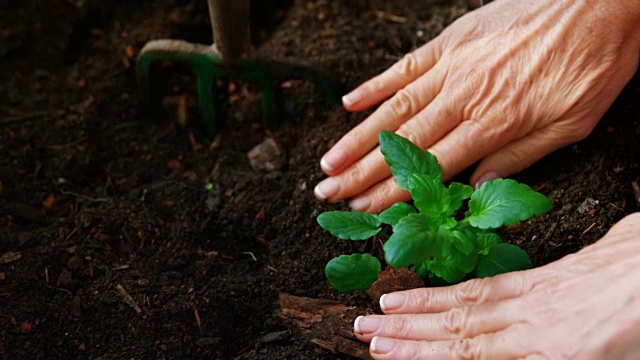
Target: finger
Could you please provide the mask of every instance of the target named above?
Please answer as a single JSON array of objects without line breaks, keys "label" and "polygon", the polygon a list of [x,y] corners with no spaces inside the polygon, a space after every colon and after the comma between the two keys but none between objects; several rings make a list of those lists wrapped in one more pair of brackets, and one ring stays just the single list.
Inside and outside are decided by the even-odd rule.
[{"label": "finger", "polygon": [[321,167],[326,174],[333,175],[337,174],[358,160],[377,145],[379,133],[383,130],[396,131],[399,127],[428,106],[441,90],[446,74],[443,69],[435,68],[423,76],[400,89],[394,89],[395,95],[384,103],[370,116],[340,139],[323,157],[321,161]]},{"label": "finger", "polygon": [[453,286],[434,288],[423,288],[385,294],[380,299],[380,306],[385,314],[399,314],[436,313],[446,311],[458,307],[470,306],[514,298],[520,296],[533,290],[546,274],[545,268],[539,268],[531,271],[514,272],[487,278],[474,279]]},{"label": "finger", "polygon": [[508,301],[507,302],[490,303],[474,306],[456,307],[444,312],[429,314],[404,314],[360,316],[354,321],[354,333],[362,341],[369,342],[374,336],[391,337],[398,339],[435,341],[440,340],[452,340],[475,337],[482,334],[493,333],[504,329],[512,324],[520,321],[520,311],[512,311]]},{"label": "finger", "polygon": [[[505,145],[497,151],[485,157],[475,170],[470,182],[476,186],[476,188],[484,182],[500,177],[505,177],[521,171],[528,167],[550,153],[569,144],[573,143],[582,139],[589,134],[593,127],[588,125],[585,127],[577,129],[573,126],[567,126],[562,123],[554,123],[546,127],[535,131],[523,137]],[[580,124],[584,127],[584,121]]]},{"label": "finger", "polygon": [[[444,180],[448,179],[476,162],[488,154],[493,152],[506,144],[517,135],[511,127],[492,120],[481,119],[483,120],[466,120],[462,121],[453,129],[449,133],[428,149],[438,160],[442,168]],[[498,123],[498,125],[491,124]]]},{"label": "finger", "polygon": [[440,56],[440,39],[436,38],[412,52],[406,55],[388,69],[379,75],[367,81],[343,97],[344,107],[351,111],[359,111],[364,110],[378,103],[392,95],[421,76],[433,67],[437,62]]},{"label": "finger", "polygon": [[528,358],[526,347],[522,346],[522,342],[512,332],[506,333],[497,333],[481,335],[477,337],[451,341],[426,341],[404,340],[382,337],[374,337],[370,345],[370,354],[375,359],[419,359],[442,360],[479,359],[501,360],[506,359],[519,359]]},{"label": "finger", "polygon": [[[409,197],[395,185],[391,183],[390,171],[379,148],[373,150],[364,156],[360,154],[362,149],[356,148],[349,150],[360,159],[338,174],[327,179],[318,184],[314,190],[316,197],[320,200],[336,201],[362,194],[353,202],[352,207],[357,210],[378,211],[387,207],[397,200],[405,200]],[[454,119],[459,118],[460,114],[453,112],[446,96],[439,96],[418,113],[415,117],[398,129],[398,133],[407,137],[422,148],[426,148],[450,131],[458,123]],[[340,148],[351,147],[355,143],[348,143],[350,133],[331,149],[330,153]],[[376,133],[361,138],[369,138],[377,144],[379,131],[375,129]],[[363,193],[368,189],[387,178],[386,184]],[[393,198],[388,195],[389,190],[393,191]],[[325,158],[332,155],[327,154]]]},{"label": "finger", "polygon": [[396,202],[405,202],[411,199],[409,192],[403,190],[398,187],[393,178],[389,174],[389,177],[379,182],[361,194],[355,197],[349,202],[349,206],[352,210],[365,212],[378,213],[388,208]]},{"label": "finger", "polygon": [[321,201],[327,200],[333,202],[352,197],[364,191],[378,182],[390,176],[390,169],[386,164],[383,156],[378,147],[367,154],[357,162],[340,174],[328,178],[320,182],[314,189],[314,195]]}]

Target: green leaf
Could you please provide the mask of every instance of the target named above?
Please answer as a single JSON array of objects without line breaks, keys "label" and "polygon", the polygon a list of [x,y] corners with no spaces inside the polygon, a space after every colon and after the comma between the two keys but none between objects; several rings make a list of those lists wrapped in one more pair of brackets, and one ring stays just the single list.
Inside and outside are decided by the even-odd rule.
[{"label": "green leaf", "polygon": [[385,259],[388,264],[396,268],[408,267],[410,265],[415,265],[432,257],[438,256],[442,253],[443,245],[454,237],[451,231],[443,228],[438,228],[434,229],[428,223],[426,218],[419,214],[409,214],[400,220],[394,228],[394,233],[384,245]]},{"label": "green leaf", "polygon": [[452,261],[450,257],[439,259],[435,259],[428,262],[428,266],[430,271],[435,275],[443,279],[447,282],[451,284],[458,283],[463,280],[466,275],[466,273],[459,270],[456,266],[457,263]]},{"label": "green leaf", "polygon": [[482,255],[487,255],[492,247],[503,242],[501,238],[498,234],[490,232],[485,233],[481,233],[476,236],[476,241],[478,245],[478,253]]},{"label": "green leaf", "polygon": [[381,131],[379,138],[381,151],[394,177],[394,181],[404,190],[409,190],[409,177],[413,174],[427,174],[441,182],[442,178],[442,170],[435,157],[427,151],[424,151],[406,139],[389,131]]},{"label": "green leaf", "polygon": [[363,212],[339,211],[329,211],[321,214],[316,218],[322,228],[328,231],[333,235],[345,240],[365,240],[379,233],[381,229],[381,222],[375,214]]},{"label": "green leaf", "polygon": [[496,179],[485,183],[481,187],[481,188],[475,191],[471,197],[469,204],[470,215],[468,219],[472,226],[483,229],[496,228],[506,225],[513,225],[519,222],[527,219],[534,215],[538,215],[550,210],[552,206],[552,202],[544,195],[533,190],[529,186],[522,184],[510,179]]},{"label": "green leaf", "polygon": [[424,279],[427,277],[429,269],[428,271],[427,261],[423,261],[413,267],[413,271],[415,271],[420,278]]},{"label": "green leaf", "polygon": [[468,185],[454,182],[449,185],[448,189],[450,196],[449,215],[453,215],[461,206],[463,201],[471,197],[474,191],[472,187]]},{"label": "green leaf", "polygon": [[403,202],[399,202],[394,204],[390,207],[382,212],[378,215],[378,219],[383,223],[395,226],[399,220],[409,214],[416,213],[415,207]]},{"label": "green leaf", "polygon": [[423,174],[414,174],[409,177],[409,190],[414,201],[414,205],[418,208],[422,215],[426,216],[430,222],[434,222],[438,224],[444,221],[444,216],[448,211],[451,200],[448,190],[444,186],[441,181],[433,179],[431,176]]},{"label": "green leaf", "polygon": [[532,264],[527,253],[516,245],[506,243],[503,243],[492,246],[489,250],[488,254],[479,257],[478,264],[476,270],[476,276],[480,278],[492,276],[503,273],[528,269],[532,267]]},{"label": "green leaf", "polygon": [[442,257],[436,258],[428,262],[428,266],[429,270],[439,277],[452,284],[458,283],[464,279],[468,273],[472,272],[476,265],[478,256],[475,254],[465,255],[452,248],[451,251],[447,252],[447,255]]},{"label": "green leaf", "polygon": [[327,264],[325,268],[325,274],[330,283],[337,291],[342,293],[351,291],[366,290],[370,288],[372,284],[376,281],[381,270],[381,265],[379,260],[369,254],[355,254],[351,255],[342,255],[331,260]]},{"label": "green leaf", "polygon": [[453,230],[454,240],[453,244],[457,250],[466,255],[469,255],[475,252],[477,253],[476,248],[475,234],[469,230],[465,231],[455,230],[454,232]]}]

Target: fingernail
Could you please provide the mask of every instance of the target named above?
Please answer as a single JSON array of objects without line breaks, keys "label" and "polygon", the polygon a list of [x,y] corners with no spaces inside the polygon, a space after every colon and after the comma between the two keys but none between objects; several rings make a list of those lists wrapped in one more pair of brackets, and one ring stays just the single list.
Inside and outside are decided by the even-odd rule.
[{"label": "fingernail", "polygon": [[329,177],[318,184],[314,189],[314,193],[317,198],[321,200],[325,200],[335,195],[339,191],[340,185],[339,181],[335,178]]},{"label": "fingernail", "polygon": [[332,172],[341,166],[345,162],[346,158],[346,154],[341,151],[331,151],[325,155],[321,160],[320,164],[322,169],[326,172]]},{"label": "fingernail", "polygon": [[392,351],[395,346],[395,341],[390,339],[378,337],[374,337],[370,344],[370,351],[377,354],[386,354]]},{"label": "fingernail", "polygon": [[383,294],[379,300],[380,306],[383,311],[394,310],[399,308],[405,304],[406,299],[406,295],[402,293],[389,293],[387,294]]},{"label": "fingernail", "polygon": [[480,177],[480,178],[475,184],[474,188],[477,190],[478,189],[482,186],[482,184],[488,181],[494,180],[494,179],[498,178],[498,175],[494,172],[489,172]]},{"label": "fingernail", "polygon": [[371,203],[371,199],[368,197],[360,197],[349,202],[349,206],[352,210],[359,211],[364,211],[370,207]]},{"label": "fingernail", "polygon": [[356,333],[363,334],[372,333],[376,332],[379,328],[382,320],[378,317],[372,317],[358,316],[354,323],[354,330]]},{"label": "fingernail", "polygon": [[342,101],[344,106],[349,107],[354,105],[361,100],[362,97],[359,91],[354,91],[342,97]]}]

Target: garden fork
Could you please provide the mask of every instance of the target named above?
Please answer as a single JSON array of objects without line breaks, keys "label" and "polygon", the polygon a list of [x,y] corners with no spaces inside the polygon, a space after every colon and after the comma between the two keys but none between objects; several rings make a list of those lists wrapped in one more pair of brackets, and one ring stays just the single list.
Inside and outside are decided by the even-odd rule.
[{"label": "garden fork", "polygon": [[249,25],[249,0],[208,0],[209,11],[214,39],[214,45],[195,44],[180,40],[166,39],[150,41],[143,47],[138,58],[138,76],[144,99],[150,99],[150,67],[153,62],[159,60],[169,60],[184,64],[194,72],[197,80],[198,104],[205,122],[205,128],[208,135],[214,137],[218,131],[216,117],[220,114],[221,107],[213,93],[212,84],[217,79],[227,79],[233,76],[258,86],[262,93],[261,103],[265,126],[272,127],[278,123],[278,109],[276,105],[279,99],[280,83],[286,79],[298,78],[315,82],[325,94],[329,103],[339,103],[336,82],[332,81],[329,76],[307,66],[297,63],[263,60],[251,57]]}]

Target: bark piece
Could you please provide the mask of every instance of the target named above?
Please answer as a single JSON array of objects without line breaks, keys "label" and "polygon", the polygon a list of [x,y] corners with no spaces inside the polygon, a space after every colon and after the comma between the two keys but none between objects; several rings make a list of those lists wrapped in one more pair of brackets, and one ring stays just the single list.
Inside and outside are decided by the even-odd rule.
[{"label": "bark piece", "polygon": [[424,287],[424,281],[414,272],[404,268],[394,269],[396,268],[387,267],[384,271],[379,274],[378,280],[375,281],[367,292],[367,293],[375,302],[379,302],[380,297],[384,294],[399,291],[407,290]]},{"label": "bark piece", "polygon": [[334,353],[345,354],[360,359],[371,359],[367,345],[358,341],[353,332],[353,322],[357,316],[369,313],[368,309],[351,306],[347,306],[341,302],[328,300],[294,296],[284,293],[280,293],[278,316],[287,326],[296,326],[308,341]]}]

